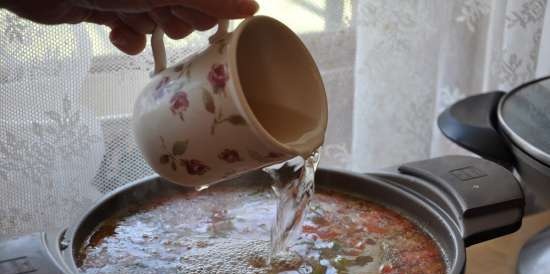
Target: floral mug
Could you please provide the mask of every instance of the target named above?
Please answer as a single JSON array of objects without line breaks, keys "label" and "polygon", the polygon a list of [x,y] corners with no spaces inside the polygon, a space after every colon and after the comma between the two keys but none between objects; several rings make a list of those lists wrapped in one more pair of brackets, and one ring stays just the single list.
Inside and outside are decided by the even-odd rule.
[{"label": "floral mug", "polygon": [[285,25],[274,19],[263,16],[255,16],[244,20],[231,34],[227,32],[228,21],[221,21],[216,34],[210,38],[211,45],[205,50],[188,58],[174,66],[166,68],[166,59],[161,29],[154,32],[152,40],[156,74],[137,99],[134,109],[134,131],[137,143],[150,166],[161,176],[177,184],[196,187],[208,185],[254,170],[299,156],[308,156],[323,143],[327,122],[327,101],[322,79],[313,59],[298,37]]}]

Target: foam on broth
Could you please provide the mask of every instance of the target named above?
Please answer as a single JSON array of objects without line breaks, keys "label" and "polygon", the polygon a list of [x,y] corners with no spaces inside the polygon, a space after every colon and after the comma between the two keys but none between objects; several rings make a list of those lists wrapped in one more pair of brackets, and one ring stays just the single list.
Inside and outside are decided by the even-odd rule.
[{"label": "foam on broth", "polygon": [[270,265],[268,259],[271,253],[270,232],[277,206],[277,200],[268,183],[243,182],[217,185],[201,192],[172,193],[132,210],[118,213],[100,225],[79,253],[79,268],[85,274],[118,273],[158,274],[162,273],[209,274],[315,274],[326,273],[367,274],[374,273],[445,274],[446,266],[436,243],[411,221],[382,206],[357,198],[327,190],[320,189],[314,197],[304,218],[301,231],[289,247],[289,252],[273,257]]}]

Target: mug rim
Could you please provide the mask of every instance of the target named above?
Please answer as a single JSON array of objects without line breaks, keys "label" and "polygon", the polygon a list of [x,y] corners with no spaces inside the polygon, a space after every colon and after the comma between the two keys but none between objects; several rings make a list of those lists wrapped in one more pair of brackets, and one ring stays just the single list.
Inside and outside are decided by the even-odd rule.
[{"label": "mug rim", "polygon": [[[328,126],[328,104],[326,94],[326,90],[319,70],[314,60],[309,51],[298,36],[289,28],[281,22],[271,17],[259,15],[246,18],[231,34],[227,48],[229,73],[235,89],[237,98],[236,102],[237,107],[244,113],[252,131],[265,143],[272,146],[275,145],[277,149],[283,151],[288,154],[295,155],[297,154],[303,157],[307,157],[314,150],[323,144],[325,137],[325,133]],[[257,21],[268,21],[270,24],[279,26],[285,31],[296,39],[297,44],[304,52],[304,57],[309,63],[308,65],[313,68],[316,75],[320,82],[320,87],[322,90],[322,101],[323,113],[320,114],[319,120],[322,124],[322,129],[323,135],[319,144],[315,144],[310,150],[300,150],[283,143],[278,140],[268,132],[258,120],[255,113],[252,110],[244,93],[239,75],[237,63],[237,51],[239,38],[248,25]]]}]

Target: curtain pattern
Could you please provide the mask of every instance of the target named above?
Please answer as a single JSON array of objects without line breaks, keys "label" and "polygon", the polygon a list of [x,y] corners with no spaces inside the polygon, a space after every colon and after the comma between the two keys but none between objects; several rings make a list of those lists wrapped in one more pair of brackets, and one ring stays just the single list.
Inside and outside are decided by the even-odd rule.
[{"label": "curtain pattern", "polygon": [[360,0],[358,11],[354,117],[353,156],[352,167],[357,170],[368,170],[439,155],[465,152],[446,141],[435,124],[438,114],[454,102],[469,95],[498,89],[506,91],[545,72],[536,70],[539,62],[545,61],[538,57],[546,9],[546,0],[516,0],[512,1],[490,0],[439,1],[421,0],[394,1]]},{"label": "curtain pattern", "polygon": [[[319,65],[329,99],[329,127],[322,157],[322,166],[365,171],[409,161],[450,153],[465,153],[444,140],[435,125],[436,116],[446,107],[464,96],[494,89],[507,89],[543,73],[539,48],[549,29],[543,28],[546,11],[546,0],[465,0],[447,1],[425,0],[260,0],[261,13],[275,17],[297,31]],[[131,117],[133,102],[148,79],[152,66],[151,50],[132,57],[120,54],[109,44],[105,27],[89,25],[40,26],[18,18],[6,11],[0,11],[0,237],[58,228],[68,225],[96,200],[113,189],[153,173],[139,153],[131,131]],[[209,33],[195,33],[181,41],[167,41],[169,62],[173,63],[206,46]]]}]

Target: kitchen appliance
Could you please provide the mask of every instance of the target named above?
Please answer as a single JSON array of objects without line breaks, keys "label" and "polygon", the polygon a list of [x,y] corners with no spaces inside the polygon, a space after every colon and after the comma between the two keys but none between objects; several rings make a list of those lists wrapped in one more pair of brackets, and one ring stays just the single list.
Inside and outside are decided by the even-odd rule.
[{"label": "kitchen appliance", "polygon": [[[320,169],[316,175],[317,187],[353,194],[381,204],[393,209],[417,223],[438,243],[447,262],[449,274],[464,273],[466,258],[465,247],[516,231],[520,227],[523,214],[524,201],[522,190],[516,178],[506,169],[490,161],[466,156],[447,156],[445,157],[409,163],[368,174],[360,174],[347,171]],[[186,189],[156,177],[149,177],[122,187],[108,195],[87,212],[78,222],[61,232],[44,232],[25,236],[0,243],[0,273],[9,274],[35,273],[39,274],[76,273],[75,256],[93,230],[103,221],[133,202],[151,199],[163,193]],[[259,171],[242,176],[231,181],[268,180],[269,176]]]},{"label": "kitchen appliance", "polygon": [[[444,135],[457,144],[487,159],[497,162],[511,170],[516,171],[525,192],[526,212],[528,214],[550,209],[550,77],[544,77],[524,84],[507,93],[500,91],[490,92],[466,98],[454,104],[440,115],[438,122],[440,128]],[[547,273],[550,268],[550,244],[540,245],[550,242],[550,235],[547,228],[525,245],[520,256],[518,271],[522,274],[537,274]],[[506,186],[498,186],[499,191]]]}]

